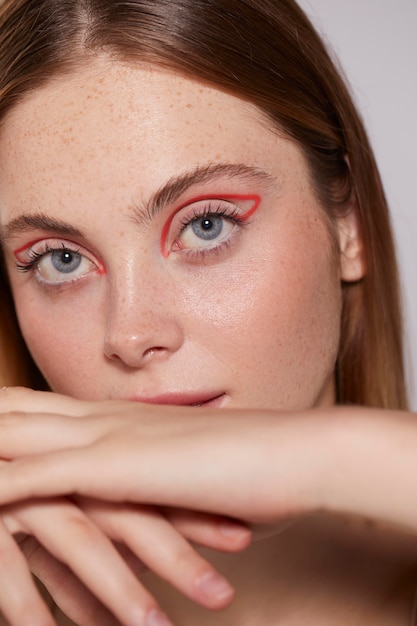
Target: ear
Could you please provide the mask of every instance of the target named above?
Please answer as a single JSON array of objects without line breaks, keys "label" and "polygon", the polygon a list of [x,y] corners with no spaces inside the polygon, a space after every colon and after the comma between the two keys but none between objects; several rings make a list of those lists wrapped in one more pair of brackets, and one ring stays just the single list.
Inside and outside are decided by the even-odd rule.
[{"label": "ear", "polygon": [[340,263],[340,273],[342,281],[351,282],[360,280],[366,274],[363,245],[358,215],[355,204],[353,202],[350,210],[342,217],[337,218],[337,228],[339,245]]}]

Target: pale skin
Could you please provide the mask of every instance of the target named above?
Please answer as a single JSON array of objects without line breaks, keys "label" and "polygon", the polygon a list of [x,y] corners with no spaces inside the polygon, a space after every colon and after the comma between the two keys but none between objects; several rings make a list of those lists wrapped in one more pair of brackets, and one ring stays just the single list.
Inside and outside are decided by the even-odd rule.
[{"label": "pale skin", "polygon": [[[296,624],[407,624],[411,599],[399,583],[416,561],[414,539],[364,529],[359,522],[332,519],[317,523],[317,511],[358,515],[416,532],[417,513],[410,502],[417,433],[408,415],[334,408],[334,365],[338,349],[342,283],[361,279],[365,271],[354,208],[330,227],[315,194],[301,149],[271,128],[255,107],[210,87],[152,67],[123,65],[99,58],[74,74],[58,79],[27,97],[11,112],[0,133],[0,219],[6,262],[23,336],[55,394],[10,390],[0,392],[1,503],[18,503],[3,508],[1,536],[5,553],[13,555],[11,581],[18,581],[26,594],[0,593],[0,605],[12,624],[54,624],[31,585],[24,560],[17,561],[9,533],[34,535],[40,545],[37,560],[25,549],[31,566],[75,623],[87,626],[118,623],[157,626],[169,622],[156,610],[159,603],[177,625]],[[154,572],[182,592],[173,592],[149,572],[135,578],[108,539],[123,543]],[[251,542],[244,525],[256,525],[254,545],[238,556],[194,552],[187,540],[219,550],[240,551]],[[244,523],[227,526],[214,515],[231,517]],[[65,581],[63,593],[56,584],[56,567]],[[225,579],[216,577],[216,570],[223,572],[236,590],[236,597]],[[329,580],[335,581],[331,595],[323,592]],[[75,575],[63,569],[55,557],[67,563]],[[286,520],[301,517],[301,521],[286,528]],[[210,233],[221,222],[219,234]]]}]

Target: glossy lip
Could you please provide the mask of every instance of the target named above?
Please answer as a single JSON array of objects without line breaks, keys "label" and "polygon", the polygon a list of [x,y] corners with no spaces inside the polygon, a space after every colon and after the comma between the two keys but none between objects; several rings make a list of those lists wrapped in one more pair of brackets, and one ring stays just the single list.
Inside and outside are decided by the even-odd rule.
[{"label": "glossy lip", "polygon": [[147,404],[166,405],[176,406],[207,407],[218,408],[222,405],[225,398],[225,393],[211,392],[199,392],[169,393],[170,392],[153,396],[134,396],[129,398],[129,401],[139,402]]}]

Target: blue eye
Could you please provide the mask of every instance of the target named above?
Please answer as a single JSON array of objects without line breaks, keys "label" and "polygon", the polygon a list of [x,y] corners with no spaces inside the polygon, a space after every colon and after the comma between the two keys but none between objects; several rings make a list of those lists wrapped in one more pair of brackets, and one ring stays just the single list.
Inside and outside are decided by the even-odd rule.
[{"label": "blue eye", "polygon": [[64,249],[62,250],[56,250],[50,253],[50,256],[53,267],[59,272],[63,273],[68,274],[77,270],[81,264],[83,259],[82,255],[76,252],[69,250]]},{"label": "blue eye", "polygon": [[210,215],[212,216],[203,217],[195,220],[191,223],[191,227],[194,234],[198,237],[204,240],[209,241],[213,240],[220,236],[223,230],[224,218],[220,216],[214,215]]},{"label": "blue eye", "polygon": [[54,286],[68,284],[75,282],[90,273],[96,271],[101,271],[98,265],[86,255],[79,250],[72,249],[64,245],[49,245],[45,242],[43,246],[43,250],[39,252],[31,248],[24,254],[29,258],[16,266],[18,270],[24,272],[33,272],[37,281],[47,286]]},{"label": "blue eye", "polygon": [[228,238],[236,227],[237,221],[233,216],[222,215],[214,213],[209,213],[192,218],[189,222],[185,224],[177,240],[181,249],[188,250],[210,249],[216,247]]},{"label": "blue eye", "polygon": [[73,282],[81,278],[97,268],[91,260],[79,252],[68,248],[51,249],[40,255],[38,259],[33,261],[33,267],[36,271],[39,281],[48,284],[53,285]]}]

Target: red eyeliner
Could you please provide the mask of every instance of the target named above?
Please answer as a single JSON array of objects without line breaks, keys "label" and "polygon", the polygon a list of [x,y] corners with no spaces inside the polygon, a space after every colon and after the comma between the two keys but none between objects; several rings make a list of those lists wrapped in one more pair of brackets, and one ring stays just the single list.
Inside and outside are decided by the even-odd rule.
[{"label": "red eyeliner", "polygon": [[260,196],[251,194],[247,195],[231,194],[217,194],[216,196],[208,195],[204,195],[193,198],[182,204],[174,210],[168,219],[163,228],[161,236],[161,253],[166,258],[170,255],[170,251],[166,250],[166,242],[171,224],[176,214],[185,207],[204,200],[220,200],[227,199],[225,200],[234,199],[244,201],[253,201],[253,204],[249,210],[237,218],[241,221],[244,222],[252,216],[259,206],[261,200]]},{"label": "red eyeliner", "polygon": [[40,241],[44,241],[44,237],[42,237],[35,240],[31,241],[27,243],[23,246],[13,251],[13,253],[16,258],[20,263],[21,261],[20,257],[19,259],[19,254],[24,251],[31,247]]}]

